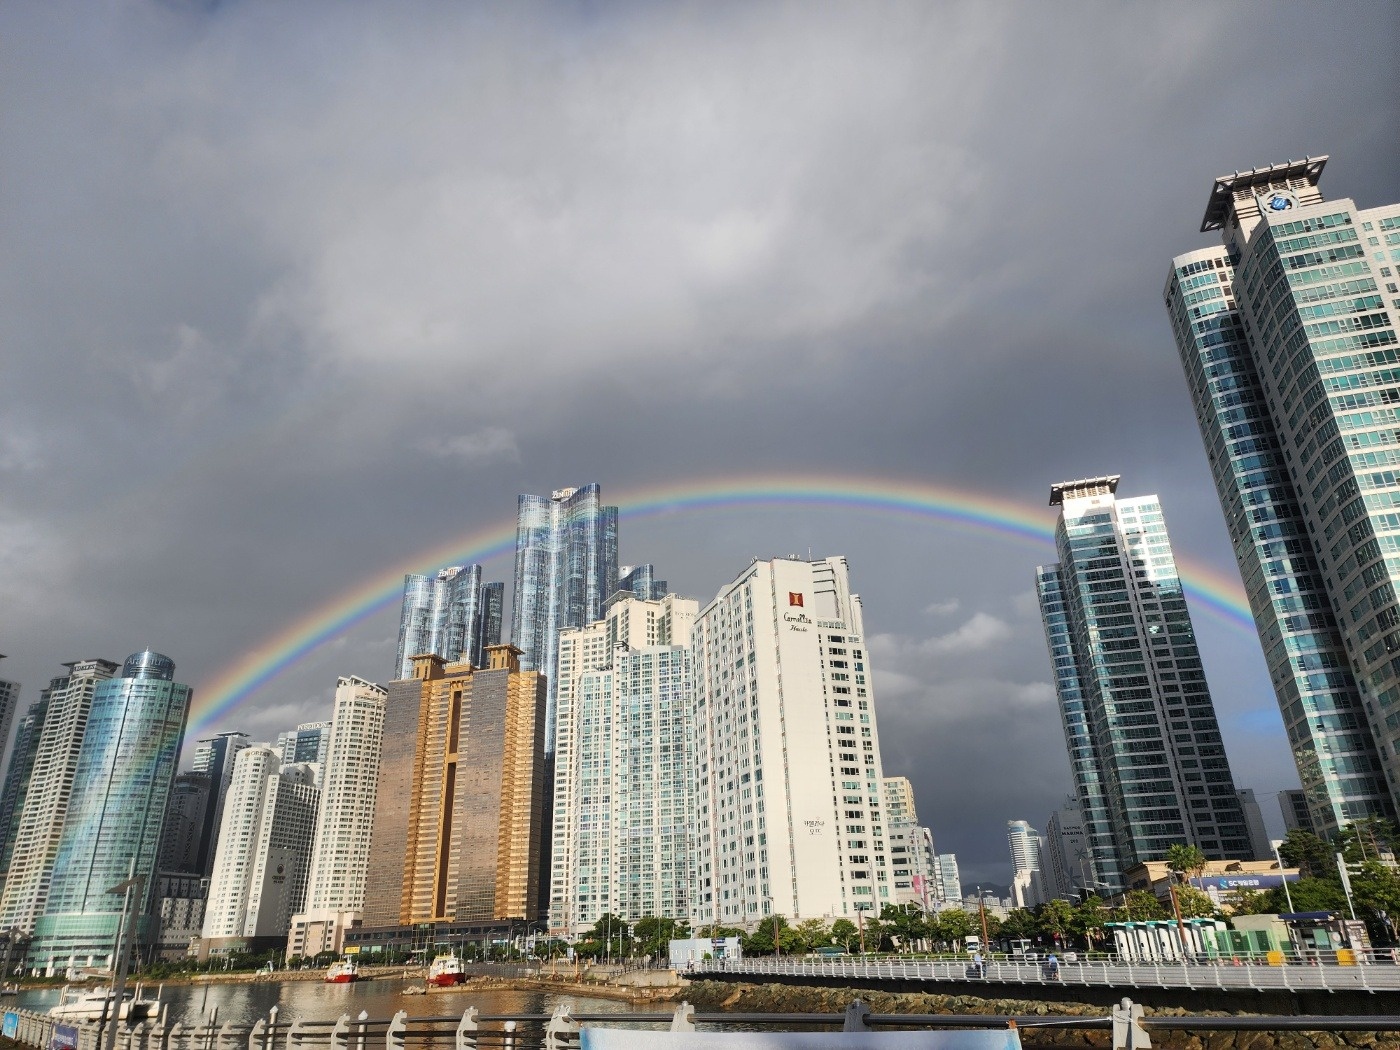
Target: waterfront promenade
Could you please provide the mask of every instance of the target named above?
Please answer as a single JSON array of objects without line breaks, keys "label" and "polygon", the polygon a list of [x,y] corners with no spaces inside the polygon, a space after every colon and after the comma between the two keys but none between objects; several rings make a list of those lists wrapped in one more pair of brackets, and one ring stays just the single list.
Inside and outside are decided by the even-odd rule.
[{"label": "waterfront promenade", "polygon": [[969,976],[966,960],[878,958],[815,958],[805,957],[760,957],[737,960],[708,960],[695,964],[695,975],[752,980],[765,978],[808,979],[826,983],[837,979],[879,983],[929,982],[970,988],[988,984],[1116,989],[1126,992],[1146,988],[1222,991],[1400,992],[1400,966],[1386,961],[1344,966],[1331,963],[1271,965],[1260,963],[1237,965],[1222,963],[1131,963],[1107,961],[1061,963],[1057,977],[1050,977],[1039,962],[991,961],[986,964],[984,977]]}]

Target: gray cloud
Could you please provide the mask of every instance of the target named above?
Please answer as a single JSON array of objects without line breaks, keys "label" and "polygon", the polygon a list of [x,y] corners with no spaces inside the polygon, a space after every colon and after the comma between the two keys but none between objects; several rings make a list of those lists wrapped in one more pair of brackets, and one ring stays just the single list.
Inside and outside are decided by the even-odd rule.
[{"label": "gray cloud", "polygon": [[[923,481],[1037,505],[1060,478],[1121,471],[1126,492],[1161,494],[1177,550],[1228,572],[1232,558],[1158,295],[1170,256],[1208,242],[1195,231],[1212,177],[1233,168],[1331,150],[1324,190],[1372,205],[1398,199],[1390,148],[1397,84],[1372,72],[1393,65],[1397,26],[1377,4],[1272,5],[1267,21],[1248,7],[889,5],[823,9],[769,5],[521,7],[246,2],[11,5],[0,11],[4,209],[0,211],[0,650],[28,700],[64,660],[159,646],[197,686],[306,613],[459,537],[509,525],[515,494],[597,479],[607,495],[691,479],[788,472]],[[623,518],[624,558],[654,561],[674,586],[706,598],[757,553],[847,553],[878,649],[884,743],[891,772],[909,772],[939,837],[977,877],[1004,882],[1006,818],[1044,819],[1069,780],[1028,580],[1049,547],[831,504]],[[1269,793],[1292,779],[1257,641],[1197,611],[1197,624],[1238,779]],[[337,673],[382,677],[392,657],[393,615],[371,617],[261,690],[236,717],[261,733],[321,714]],[[1278,61],[1304,31],[1319,53],[1347,53],[1348,62],[1308,68]]]}]

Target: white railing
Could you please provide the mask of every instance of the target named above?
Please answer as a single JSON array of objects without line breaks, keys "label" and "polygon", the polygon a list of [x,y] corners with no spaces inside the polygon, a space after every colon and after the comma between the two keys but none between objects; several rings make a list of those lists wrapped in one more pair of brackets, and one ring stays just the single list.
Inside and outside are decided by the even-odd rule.
[{"label": "white railing", "polygon": [[1347,990],[1372,992],[1400,990],[1400,966],[1388,960],[1354,965],[1315,962],[1269,965],[1265,962],[1235,963],[1160,962],[1128,963],[1115,961],[1061,962],[1054,974],[1041,962],[987,961],[980,975],[969,961],[953,960],[878,958],[820,958],[783,956],[749,958],[740,960],[708,960],[696,964],[695,973],[762,975],[869,980],[908,980],[964,984],[988,982],[1021,985],[1063,985],[1107,987],[1127,990],[1148,987],[1200,990]]}]

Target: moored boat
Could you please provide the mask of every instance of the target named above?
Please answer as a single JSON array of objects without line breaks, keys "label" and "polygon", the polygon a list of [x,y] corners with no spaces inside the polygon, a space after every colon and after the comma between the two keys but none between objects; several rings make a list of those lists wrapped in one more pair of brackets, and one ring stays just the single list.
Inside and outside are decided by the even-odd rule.
[{"label": "moored boat", "polygon": [[455,954],[448,954],[435,957],[430,966],[427,979],[428,984],[437,987],[448,987],[464,983],[466,978],[461,962]]},{"label": "moored boat", "polygon": [[326,983],[353,983],[359,978],[357,965],[353,959],[346,958],[332,963],[327,971],[324,979]]},{"label": "moored boat", "polygon": [[[86,989],[65,987],[61,990],[59,1003],[48,1011],[50,1016],[62,1020],[95,1021],[112,1016],[114,996],[111,989],[103,987]],[[118,1021],[140,1021],[156,1013],[160,1007],[157,1000],[141,999],[137,993],[125,992],[116,1014]]]}]

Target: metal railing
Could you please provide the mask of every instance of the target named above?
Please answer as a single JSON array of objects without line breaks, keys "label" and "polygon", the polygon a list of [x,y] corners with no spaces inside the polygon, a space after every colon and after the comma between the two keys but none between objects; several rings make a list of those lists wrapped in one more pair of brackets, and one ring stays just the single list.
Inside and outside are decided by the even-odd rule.
[{"label": "metal railing", "polygon": [[881,981],[922,981],[964,984],[986,982],[1025,985],[1066,985],[1130,990],[1145,987],[1232,991],[1263,990],[1400,991],[1400,967],[1391,963],[1282,965],[1182,962],[1129,963],[1112,961],[1061,962],[1053,974],[1042,962],[992,961],[984,963],[981,974],[966,960],[943,960],[887,958],[773,957],[734,960],[714,959],[695,963],[694,974],[764,975],[809,978],[836,978]]},{"label": "metal railing", "polygon": [[[202,1025],[165,1024],[159,1019],[134,1025],[118,1033],[118,1050],[477,1050],[490,1047],[559,1050],[578,1047],[581,1026],[653,1025],[677,1032],[696,1031],[696,1027],[795,1030],[818,1028],[860,1033],[888,1029],[1019,1029],[1030,1040],[1036,1028],[1048,1028],[1111,1031],[1114,1050],[1148,1046],[1152,1032],[1272,1031],[1319,1032],[1361,1031],[1378,1033],[1400,1031],[1400,1016],[1144,1016],[1143,1008],[1126,999],[1107,1013],[1099,1016],[1055,1016],[874,1014],[858,999],[842,1013],[697,1013],[689,1003],[681,1003],[671,1012],[574,1014],[570,1000],[562,1001],[552,1014],[481,1015],[473,1006],[460,1015],[412,1017],[402,1010],[386,1020],[345,1014],[334,1020],[279,1021],[277,1007],[254,1023],[218,1023],[214,1017]],[[55,1021],[46,1014],[19,1009],[17,1042],[44,1050],[50,1047]],[[79,1050],[96,1050],[100,1036],[99,1024],[77,1024]]]}]

